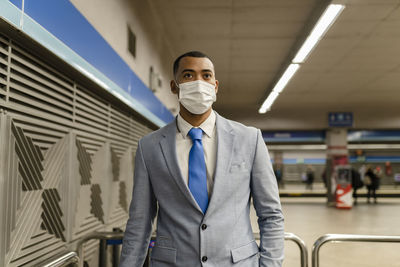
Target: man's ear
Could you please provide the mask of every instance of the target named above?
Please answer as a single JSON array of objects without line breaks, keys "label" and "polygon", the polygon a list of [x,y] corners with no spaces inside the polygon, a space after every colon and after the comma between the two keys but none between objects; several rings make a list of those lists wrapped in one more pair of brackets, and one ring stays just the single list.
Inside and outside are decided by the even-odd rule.
[{"label": "man's ear", "polygon": [[173,80],[171,80],[170,83],[171,92],[174,94],[177,94],[178,96],[179,92],[179,88],[177,86],[176,82]]},{"label": "man's ear", "polygon": [[216,95],[218,92],[218,88],[219,84],[218,80],[215,80],[215,89]]}]

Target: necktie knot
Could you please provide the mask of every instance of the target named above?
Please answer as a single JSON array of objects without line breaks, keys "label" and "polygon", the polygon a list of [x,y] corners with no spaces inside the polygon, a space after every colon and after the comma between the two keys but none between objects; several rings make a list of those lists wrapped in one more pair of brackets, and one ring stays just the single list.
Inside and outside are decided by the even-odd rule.
[{"label": "necktie knot", "polygon": [[188,135],[190,136],[193,141],[197,140],[201,140],[202,138],[203,132],[201,128],[193,128],[189,131]]}]

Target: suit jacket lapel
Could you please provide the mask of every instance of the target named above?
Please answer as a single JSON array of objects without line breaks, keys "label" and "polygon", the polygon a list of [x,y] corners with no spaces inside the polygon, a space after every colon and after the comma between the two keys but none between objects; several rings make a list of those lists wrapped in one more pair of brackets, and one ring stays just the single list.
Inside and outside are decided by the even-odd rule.
[{"label": "suit jacket lapel", "polygon": [[173,122],[166,126],[165,130],[163,134],[163,138],[161,138],[160,143],[161,149],[169,171],[171,175],[182,192],[190,203],[201,212],[202,211],[193,197],[191,193],[182,176],[180,168],[178,164],[176,148],[176,118]]},{"label": "suit jacket lapel", "polygon": [[213,212],[214,209],[218,207],[219,198],[219,194],[225,187],[225,182],[229,177],[226,175],[232,159],[235,136],[232,132],[232,128],[225,119],[216,113],[217,117],[216,120],[217,142],[217,148],[216,167],[214,175],[214,185],[208,208],[206,213],[207,215]]}]

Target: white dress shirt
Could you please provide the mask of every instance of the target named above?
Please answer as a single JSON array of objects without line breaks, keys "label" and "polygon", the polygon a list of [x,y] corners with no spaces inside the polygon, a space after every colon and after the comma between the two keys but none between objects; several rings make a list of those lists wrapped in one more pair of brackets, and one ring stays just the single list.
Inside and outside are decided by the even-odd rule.
[{"label": "white dress shirt", "polygon": [[[195,128],[201,128],[203,131],[202,142],[204,151],[206,167],[207,179],[207,187],[209,198],[210,198],[213,187],[213,183],[216,161],[217,144],[216,125],[216,116],[213,110],[209,116],[200,126]],[[178,163],[179,166],[186,185],[188,185],[189,171],[189,153],[191,149],[192,145],[192,140],[188,133],[193,126],[182,118],[180,114],[178,114],[177,119],[177,124],[178,130],[176,136],[176,148]]]}]

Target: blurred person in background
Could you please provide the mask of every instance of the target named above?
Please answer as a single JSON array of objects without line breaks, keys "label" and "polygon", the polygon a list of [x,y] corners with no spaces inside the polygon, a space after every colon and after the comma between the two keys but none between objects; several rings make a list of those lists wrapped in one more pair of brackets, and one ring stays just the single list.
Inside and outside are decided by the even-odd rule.
[{"label": "blurred person in background", "polygon": [[280,188],[284,188],[283,175],[283,165],[278,163],[276,165],[275,163],[274,170],[275,176],[277,180],[278,185]]},{"label": "blurred person in background", "polygon": [[324,184],[325,188],[327,188],[327,167],[325,166],[323,171],[321,175],[322,180]]},{"label": "blurred person in background", "polygon": [[379,182],[380,184],[379,178],[375,171],[373,170],[371,166],[368,166],[365,175],[364,179],[364,183],[367,187],[368,191],[367,196],[367,203],[370,203],[370,200],[371,196],[374,200],[375,205],[377,202],[376,191],[379,187]]},{"label": "blurred person in background", "polygon": [[357,205],[357,199],[358,195],[357,194],[357,190],[363,187],[364,185],[359,172],[353,168],[351,169],[352,175],[351,174],[352,180],[352,185],[353,191],[354,205]]},{"label": "blurred person in background", "polygon": [[312,166],[310,165],[308,165],[306,171],[306,189],[310,189],[311,191],[313,188],[313,184],[315,175],[314,174],[314,170]]}]

